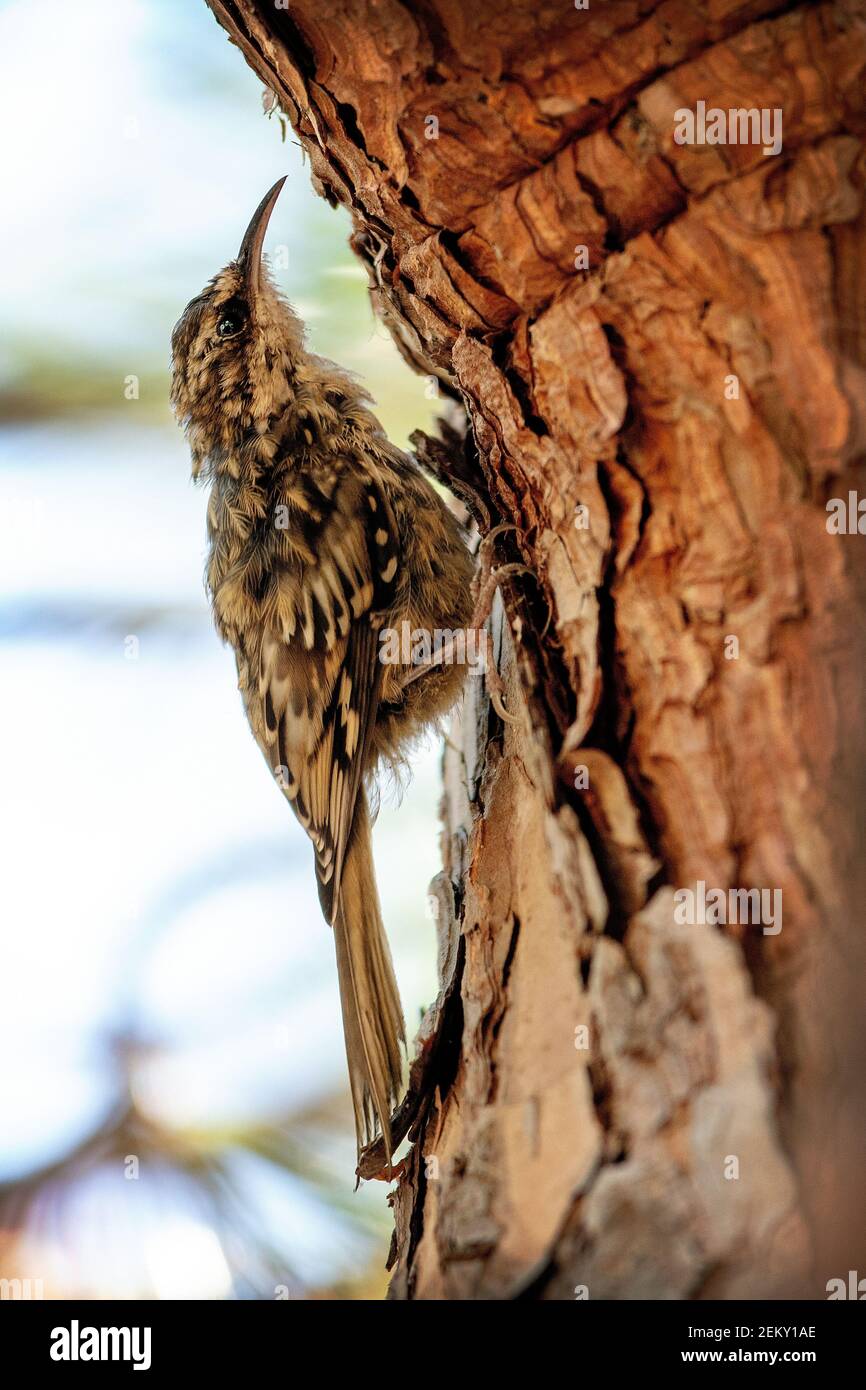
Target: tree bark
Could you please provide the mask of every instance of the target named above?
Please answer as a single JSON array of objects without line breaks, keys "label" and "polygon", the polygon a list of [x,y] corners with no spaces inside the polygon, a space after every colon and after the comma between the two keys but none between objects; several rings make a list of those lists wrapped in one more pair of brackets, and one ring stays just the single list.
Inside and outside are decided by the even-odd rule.
[{"label": "tree bark", "polygon": [[[263,0],[209,0],[212,10],[284,109],[309,156],[316,190],[349,209],[375,304],[407,360],[468,415],[472,428],[463,450],[423,444],[462,495],[477,493],[486,524],[511,523],[496,552],[532,571],[503,581],[496,636],[516,723],[503,726],[474,680],[445,758],[444,870],[435,884],[444,992],[421,1032],[425,1098],[395,1203],[394,1298],[826,1298],[826,1281],[866,1267],[860,1164],[863,1155],[862,896],[864,628],[864,537],[829,533],[826,502],[858,488],[866,447],[865,4],[860,0],[792,5],[766,0],[593,0],[588,9],[528,0],[294,0],[285,10]],[[766,156],[760,144],[677,144],[675,111],[708,107],[782,110],[783,151]],[[781,891],[781,923],[680,922],[677,892],[698,886]]]}]

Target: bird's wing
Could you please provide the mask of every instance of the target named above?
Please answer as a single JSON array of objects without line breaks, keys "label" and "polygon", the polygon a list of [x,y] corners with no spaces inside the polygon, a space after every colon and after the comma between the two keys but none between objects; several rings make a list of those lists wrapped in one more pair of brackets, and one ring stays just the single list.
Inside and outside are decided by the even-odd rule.
[{"label": "bird's wing", "polygon": [[397,527],[387,498],[373,472],[347,469],[338,475],[326,506],[315,507],[322,498],[311,481],[293,487],[288,515],[299,523],[295,541],[305,549],[302,564],[275,564],[267,609],[269,617],[258,655],[258,671],[248,690],[248,707],[255,734],[295,813],[314,844],[320,899],[326,918],[332,922],[338,905],[340,881],[358,793],[367,763],[370,736],[376,720],[383,669],[379,657],[379,633],[396,588],[399,559]]}]

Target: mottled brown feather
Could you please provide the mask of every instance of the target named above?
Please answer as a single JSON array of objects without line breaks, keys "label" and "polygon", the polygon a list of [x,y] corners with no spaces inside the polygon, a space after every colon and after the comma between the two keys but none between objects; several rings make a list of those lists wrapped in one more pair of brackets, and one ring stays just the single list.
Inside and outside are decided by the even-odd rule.
[{"label": "mottled brown feather", "polygon": [[[414,739],[448,710],[460,693],[464,668],[443,666],[404,688],[401,669],[379,661],[380,628],[460,629],[469,621],[472,566],[464,535],[441,497],[408,457],[388,442],[360,386],[341,368],[305,351],[301,323],[264,272],[254,302],[245,302],[245,266],[235,262],[224,268],[189,305],[172,335],[172,401],[190,442],[194,477],[209,481],[207,582],[217,629],[236,652],[239,686],[254,737],[312,844],[323,912],[335,929],[348,1058],[359,1145],[373,1136],[377,1121],[390,1148],[389,1111],[399,1096],[402,1017],[375,887],[364,781],[382,760],[399,763]],[[242,328],[223,341],[218,326],[241,305]]]}]

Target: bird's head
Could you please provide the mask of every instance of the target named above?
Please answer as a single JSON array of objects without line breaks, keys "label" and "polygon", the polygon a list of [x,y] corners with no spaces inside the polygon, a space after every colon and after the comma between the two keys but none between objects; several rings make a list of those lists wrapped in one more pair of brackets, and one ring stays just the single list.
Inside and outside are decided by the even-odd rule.
[{"label": "bird's head", "polygon": [[270,429],[292,399],[295,368],[303,347],[303,329],[299,319],[273,285],[262,263],[262,246],[269,219],[286,178],[279,179],[256,208],[236,256],[187,306],[172,333],[172,404],[179,421],[187,428],[195,476],[242,446],[256,448],[263,457],[268,455]]}]

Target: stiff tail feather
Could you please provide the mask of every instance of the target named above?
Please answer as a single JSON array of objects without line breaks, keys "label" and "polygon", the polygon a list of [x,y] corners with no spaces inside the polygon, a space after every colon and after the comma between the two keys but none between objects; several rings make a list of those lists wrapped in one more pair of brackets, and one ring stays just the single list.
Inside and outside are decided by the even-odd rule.
[{"label": "stiff tail feather", "polygon": [[376,1137],[377,1122],[381,1129],[389,1161],[392,1154],[390,1115],[398,1100],[402,1078],[401,1041],[405,1043],[405,1030],[398,990],[381,914],[373,864],[370,820],[363,788],[359,793],[342,872],[338,907],[333,923],[348,1067],[359,1151]]}]

